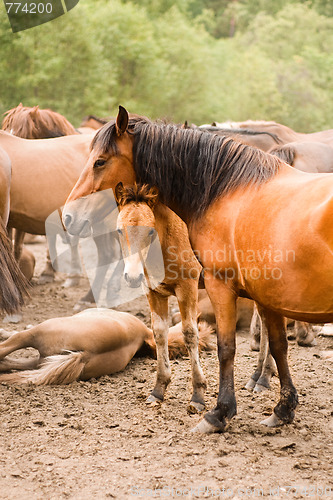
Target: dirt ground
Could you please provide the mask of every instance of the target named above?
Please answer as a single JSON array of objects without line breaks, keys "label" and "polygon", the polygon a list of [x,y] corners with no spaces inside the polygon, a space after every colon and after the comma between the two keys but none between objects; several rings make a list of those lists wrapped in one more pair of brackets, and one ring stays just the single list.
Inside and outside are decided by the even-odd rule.
[{"label": "dirt ground", "polygon": [[[173,377],[164,404],[158,409],[147,408],[145,400],[155,381],[155,360],[147,358],[134,358],[124,372],[97,380],[75,383],[68,386],[44,387],[0,385],[0,499],[36,499],[173,498],[247,498],[267,497],[292,498],[333,498],[333,418],[332,363],[319,358],[320,351],[333,347],[333,337],[318,337],[317,347],[301,348],[291,341],[289,356],[294,383],[298,389],[300,402],[294,423],[283,428],[269,429],[260,425],[261,418],[270,414],[278,396],[279,382],[274,378],[272,390],[255,396],[243,388],[254,369],[257,355],[249,349],[249,331],[240,331],[237,336],[237,353],[235,378],[238,413],[223,434],[206,436],[189,433],[202,417],[187,414],[186,407],[190,393],[189,359],[172,360]],[[20,330],[52,317],[71,315],[73,306],[89,286],[85,278],[77,289],[63,289],[61,275],[56,283],[33,287],[31,301],[24,308],[22,321],[16,325],[0,324],[7,330]],[[206,401],[209,409],[215,404],[218,386],[218,368],[216,351],[202,354],[202,362],[208,382]],[[149,312],[145,297],[119,308],[131,312],[149,324]],[[36,276],[42,271],[45,245],[28,245],[38,257]]]}]

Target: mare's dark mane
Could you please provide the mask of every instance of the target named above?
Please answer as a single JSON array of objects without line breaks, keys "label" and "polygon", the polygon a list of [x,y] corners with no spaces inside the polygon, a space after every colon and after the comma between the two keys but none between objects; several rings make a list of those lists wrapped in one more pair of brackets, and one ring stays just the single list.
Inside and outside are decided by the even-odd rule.
[{"label": "mare's dark mane", "polygon": [[[239,187],[251,184],[259,184],[265,182],[277,173],[281,162],[278,158],[252,147],[240,143],[229,137],[220,136],[196,129],[182,129],[175,126],[155,123],[141,116],[129,119],[128,132],[133,138],[133,157],[134,169],[139,183],[155,186],[159,189],[160,198],[163,203],[176,206],[187,215],[189,219],[195,219],[201,216],[216,199],[233,191]],[[95,136],[91,147],[101,154],[117,154],[117,137],[115,124],[111,122],[100,129]]]}]

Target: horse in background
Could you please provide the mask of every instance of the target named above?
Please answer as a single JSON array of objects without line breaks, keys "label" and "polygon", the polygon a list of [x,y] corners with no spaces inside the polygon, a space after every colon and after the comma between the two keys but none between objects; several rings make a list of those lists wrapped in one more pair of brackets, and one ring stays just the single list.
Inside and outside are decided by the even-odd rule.
[{"label": "horse in background", "polygon": [[[110,309],[88,309],[73,316],[49,319],[29,329],[10,335],[8,339],[0,343],[0,372],[6,372],[14,370],[25,370],[0,375],[0,382],[13,383],[33,383],[37,385],[55,384],[68,384],[77,380],[87,380],[105,375],[110,375],[123,370],[138,351],[145,347],[145,353],[156,356],[156,346],[153,333],[141,320],[131,314]],[[181,331],[181,324],[170,328],[168,344],[169,355],[171,359],[187,354]],[[209,326],[202,323],[199,327],[199,350],[211,350],[210,339],[212,330]],[[14,359],[6,356],[15,350],[30,347],[38,350],[40,356],[33,359]]]},{"label": "horse in background", "polygon": [[82,121],[77,130],[78,130],[79,133],[94,133],[98,130],[109,121],[113,119],[111,118],[100,118],[94,115],[87,115]]},{"label": "horse in background", "polygon": [[272,149],[268,152],[278,157],[290,165],[299,170],[312,173],[333,173],[333,148],[326,144],[318,142],[293,142]]},{"label": "horse in background", "polygon": [[2,129],[16,136],[28,139],[54,138],[69,135],[77,134],[76,130],[70,122],[62,115],[50,109],[40,109],[38,105],[33,107],[24,107],[21,102],[17,107],[11,109],[4,113],[4,118],[2,124]]},{"label": "horse in background", "polygon": [[[34,107],[24,107],[21,102],[18,106],[6,112],[2,125],[2,130],[9,132],[13,135],[26,139],[44,139],[53,138],[76,134],[78,133],[68,120],[60,114],[49,109],[40,109],[38,105]],[[78,251],[78,238],[76,244],[72,238],[71,252],[72,256],[72,270],[64,285],[66,287],[78,285],[81,268]],[[55,273],[51,263],[49,251],[47,251],[47,255],[46,266],[39,279],[40,284],[53,281]],[[18,262],[21,256],[25,232],[16,228],[14,240],[14,254]],[[49,241],[54,253],[56,241]],[[12,197],[15,197],[15,190],[12,190]]]}]

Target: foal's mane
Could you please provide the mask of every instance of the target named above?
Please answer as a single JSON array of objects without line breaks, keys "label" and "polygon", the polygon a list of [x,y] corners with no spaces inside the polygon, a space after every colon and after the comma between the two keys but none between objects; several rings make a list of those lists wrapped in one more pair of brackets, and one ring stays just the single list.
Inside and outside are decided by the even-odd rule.
[{"label": "foal's mane", "polygon": [[[178,207],[190,219],[195,219],[201,216],[215,200],[221,196],[229,194],[241,186],[264,183],[277,173],[282,161],[277,158],[258,149],[238,142],[231,138],[214,134],[196,129],[182,129],[175,126],[152,122],[145,117],[130,117],[127,131],[133,138],[133,166],[139,183],[145,183],[157,187],[160,194],[160,200],[167,205]],[[118,154],[116,126],[111,122],[102,127],[94,137],[91,147],[100,154]]]},{"label": "foal's mane", "polygon": [[157,197],[157,190],[156,190],[147,184],[135,184],[132,186],[127,186],[122,188],[121,198],[118,201],[121,206],[124,206],[130,203],[145,203],[150,205],[152,201],[155,201]]},{"label": "foal's mane", "polygon": [[51,138],[64,136],[67,135],[77,134],[76,130],[66,118],[60,114],[49,109],[40,109],[39,106],[31,107],[23,107],[21,103],[20,105],[6,112],[5,117],[2,123],[2,129],[6,131],[10,131],[16,136],[28,139]]}]

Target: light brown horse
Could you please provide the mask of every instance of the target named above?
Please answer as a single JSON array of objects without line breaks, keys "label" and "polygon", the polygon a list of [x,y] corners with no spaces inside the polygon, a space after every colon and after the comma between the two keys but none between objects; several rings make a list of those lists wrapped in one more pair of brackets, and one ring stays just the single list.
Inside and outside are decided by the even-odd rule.
[{"label": "light brown horse", "polygon": [[217,406],[207,413],[195,430],[210,433],[224,430],[227,422],[236,414],[236,402],[234,388],[234,369],[236,314],[236,299],[240,294],[257,301],[269,336],[270,350],[277,364],[281,387],[280,399],[272,415],[264,423],[271,426],[292,422],[298,399],[290,374],[287,359],[288,345],[283,317],[314,323],[333,322],[333,177],[329,174],[308,174],[292,168],[278,158],[230,139],[194,130],[154,123],[145,118],[129,118],[126,110],[121,106],[115,124],[106,124],[95,136],[87,164],[66,203],[63,214],[63,222],[71,234],[78,234],[90,224],[91,208],[88,195],[93,192],[115,187],[120,181],[127,185],[137,181],[155,186],[159,189],[161,201],[181,216],[188,226],[190,241],[204,269],[205,286],[215,310],[218,328],[218,347],[220,367],[220,384]]},{"label": "light brown horse", "polygon": [[[76,134],[78,133],[66,118],[60,114],[50,109],[40,109],[39,106],[31,107],[23,107],[21,102],[18,106],[6,112],[5,117],[2,123],[2,129],[18,137],[26,139],[44,139]],[[80,265],[78,261],[78,252],[77,245],[71,245],[72,259],[72,271],[69,278],[65,281],[65,287],[77,284]],[[22,230],[16,229],[15,233],[14,252],[16,259],[20,260],[25,234]],[[39,279],[40,284],[54,280],[54,270],[51,264],[49,253],[47,251],[47,261],[46,266]],[[56,242],[49,242],[52,246]]]},{"label": "light brown horse", "polygon": [[[166,389],[171,379],[171,372],[168,355],[168,335],[169,325],[168,298],[172,295],[176,295],[181,315],[182,331],[191,361],[193,391],[189,407],[190,411],[201,411],[205,408],[204,395],[206,383],[200,363],[198,349],[197,307],[198,285],[201,271],[201,267],[192,251],[188,237],[188,232],[185,224],[174,212],[158,201],[157,189],[136,185],[124,188],[120,182],[116,187],[115,195],[120,211],[117,221],[117,226],[125,264],[124,269],[124,275],[129,286],[137,287],[144,283],[151,311],[152,326],[157,348],[157,376],[155,386],[147,401],[153,404],[163,401]],[[164,265],[164,280],[153,288],[146,269],[146,257],[152,241],[155,237],[159,238],[159,242],[162,253]]]},{"label": "light brown horse", "polygon": [[[152,331],[141,321],[131,314],[108,309],[89,309],[70,317],[52,318],[30,329],[12,335],[0,344],[0,371],[23,370],[25,371],[0,375],[0,382],[15,383],[26,383],[31,382],[37,385],[56,384],[67,384],[77,380],[86,380],[104,375],[110,375],[123,370],[137,352],[145,345],[149,348],[150,353],[155,355],[156,347]],[[187,353],[182,337],[180,325],[176,325],[170,329],[169,342],[169,356],[174,358]],[[40,356],[33,359],[21,359],[5,358],[11,352],[28,347],[32,347],[38,350]],[[207,325],[201,324],[200,329],[199,349],[210,350],[211,328]]]},{"label": "light brown horse", "polygon": [[277,156],[290,165],[297,169],[305,172],[324,173],[333,173],[333,148],[326,144],[318,142],[294,142],[274,148],[269,151],[272,154]]},{"label": "light brown horse", "polygon": [[[295,142],[318,142],[326,144],[333,148],[333,129],[330,129],[312,133],[299,133],[288,127],[279,123],[272,121],[256,121],[248,120],[243,122],[229,122],[230,128],[243,129],[250,129],[256,131],[264,131],[269,132],[278,136],[281,142],[285,144]],[[228,124],[222,123],[214,123],[219,127],[224,127]]]},{"label": "light brown horse", "polygon": [[24,299],[28,294],[28,288],[27,281],[18,266],[15,260],[11,243],[7,235],[6,228],[9,215],[10,201],[11,165],[10,158],[6,152],[0,147],[0,310],[10,314],[15,312],[23,305]]}]

